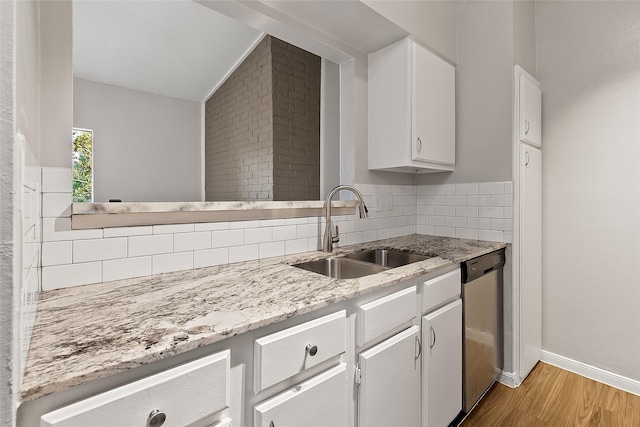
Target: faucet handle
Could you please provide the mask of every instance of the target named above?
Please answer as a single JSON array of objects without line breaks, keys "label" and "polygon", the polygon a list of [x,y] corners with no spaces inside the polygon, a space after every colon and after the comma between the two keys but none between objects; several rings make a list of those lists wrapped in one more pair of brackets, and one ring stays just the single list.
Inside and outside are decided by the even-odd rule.
[{"label": "faucet handle", "polygon": [[337,224],[335,228],[336,229],[336,233],[335,236],[332,236],[331,239],[333,243],[335,243],[339,242],[339,228]]}]

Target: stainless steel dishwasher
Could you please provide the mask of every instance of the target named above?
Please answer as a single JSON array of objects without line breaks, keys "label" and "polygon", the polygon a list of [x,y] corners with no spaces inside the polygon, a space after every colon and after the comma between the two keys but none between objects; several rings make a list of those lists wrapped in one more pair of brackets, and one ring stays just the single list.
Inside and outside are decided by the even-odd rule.
[{"label": "stainless steel dishwasher", "polygon": [[503,370],[503,268],[505,261],[505,251],[502,249],[473,259],[462,263],[463,334],[463,411],[466,415],[493,384]]}]

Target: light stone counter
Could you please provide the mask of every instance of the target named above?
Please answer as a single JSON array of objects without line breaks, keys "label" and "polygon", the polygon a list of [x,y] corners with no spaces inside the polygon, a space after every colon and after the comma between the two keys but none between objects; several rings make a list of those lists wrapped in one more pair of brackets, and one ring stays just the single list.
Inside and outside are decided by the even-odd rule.
[{"label": "light stone counter", "polygon": [[338,302],[371,292],[452,264],[481,255],[506,246],[500,243],[419,235],[413,235],[335,249],[333,256],[368,248],[391,248],[438,256],[430,259],[357,279],[334,279],[296,268],[290,264],[327,257],[326,253],[314,252],[152,276],[42,292],[21,391],[22,401],[28,401],[96,379],[106,377],[157,360],[166,358]]}]

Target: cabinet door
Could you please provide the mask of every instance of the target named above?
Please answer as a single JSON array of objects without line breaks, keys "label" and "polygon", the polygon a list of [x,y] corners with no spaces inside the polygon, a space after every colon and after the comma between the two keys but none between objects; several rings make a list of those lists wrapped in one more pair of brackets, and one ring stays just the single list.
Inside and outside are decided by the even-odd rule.
[{"label": "cabinet door", "polygon": [[519,195],[520,199],[519,214],[520,246],[520,275],[519,279],[520,295],[520,378],[524,379],[541,357],[541,150],[520,143],[520,157],[519,162],[520,174]]},{"label": "cabinet door", "polygon": [[346,425],[346,364],[342,364],[322,373],[256,406],[254,414],[254,427],[275,427],[292,426],[323,427],[327,426],[338,427]]},{"label": "cabinet door", "polygon": [[420,410],[419,339],[419,326],[414,326],[359,354],[359,364],[361,372],[361,381],[358,391],[358,425],[362,427],[415,426],[419,425]]},{"label": "cabinet door", "polygon": [[423,394],[423,427],[440,427],[447,426],[458,415],[462,408],[462,301],[458,300],[423,317]]},{"label": "cabinet door", "polygon": [[519,111],[520,115],[519,124],[519,136],[520,140],[541,148],[541,90],[535,82],[525,76],[521,75],[519,79]]},{"label": "cabinet door", "polygon": [[413,43],[414,55],[412,78],[413,82],[412,101],[413,108],[412,113],[412,160],[427,161],[440,164],[453,165],[455,161],[455,67],[423,48]]}]

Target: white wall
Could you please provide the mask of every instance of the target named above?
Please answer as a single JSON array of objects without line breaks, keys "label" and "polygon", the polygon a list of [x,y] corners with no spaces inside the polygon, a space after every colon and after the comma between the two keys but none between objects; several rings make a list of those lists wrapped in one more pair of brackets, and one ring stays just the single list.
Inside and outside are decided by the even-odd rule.
[{"label": "white wall", "polygon": [[202,119],[201,104],[79,79],[73,79],[73,127],[93,129],[94,202],[105,202],[112,198],[117,198],[127,202],[176,201],[202,201],[201,158],[201,125]]},{"label": "white wall", "polygon": [[543,349],[636,380],[640,380],[640,45],[640,2],[607,1],[603,2],[538,2],[536,6],[536,29],[539,79],[543,90],[543,308]]},{"label": "white wall", "polygon": [[422,175],[418,179],[418,184],[431,184],[510,181],[512,176],[511,146],[512,142],[512,115],[513,33],[513,1],[463,1],[458,3],[458,63],[456,69],[456,163],[454,172]]},{"label": "white wall", "polygon": [[457,9],[455,1],[416,1],[396,0],[392,1],[386,0],[360,0],[365,4],[409,33],[417,41],[454,63],[457,62]]}]

